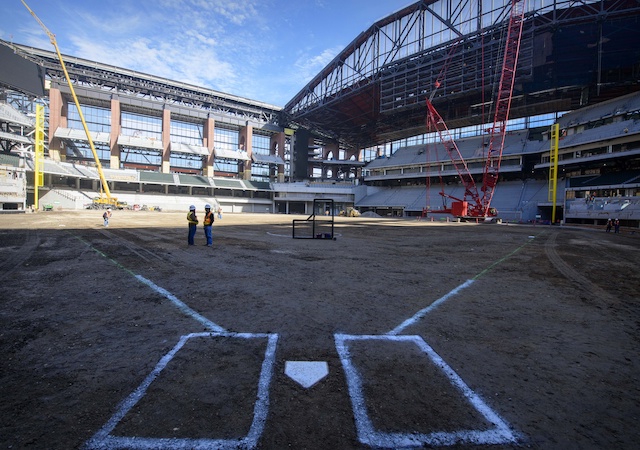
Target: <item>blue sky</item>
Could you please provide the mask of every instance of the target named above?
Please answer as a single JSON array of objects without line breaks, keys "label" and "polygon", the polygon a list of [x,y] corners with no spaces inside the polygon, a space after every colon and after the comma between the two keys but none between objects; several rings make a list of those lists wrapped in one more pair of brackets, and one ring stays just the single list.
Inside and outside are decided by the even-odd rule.
[{"label": "blue sky", "polygon": [[[414,2],[409,0],[103,0],[24,0],[55,36],[61,53],[193,84],[282,107],[315,75],[360,33],[382,18]],[[19,0],[4,0],[1,7],[0,38],[5,40],[49,50],[54,50],[46,34]]]}]

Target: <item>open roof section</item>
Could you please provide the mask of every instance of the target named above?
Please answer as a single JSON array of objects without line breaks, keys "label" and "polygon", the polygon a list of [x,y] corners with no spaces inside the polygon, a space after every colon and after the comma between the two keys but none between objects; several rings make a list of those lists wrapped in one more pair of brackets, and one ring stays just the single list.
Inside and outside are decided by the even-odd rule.
[{"label": "open roof section", "polygon": [[[344,147],[368,147],[424,133],[425,99],[431,94],[436,78],[442,83],[434,102],[450,128],[483,123],[482,104],[488,115],[492,97],[492,85],[500,75],[495,70],[502,48],[500,36],[511,1],[461,0],[417,1],[379,21],[359,35],[284,107],[284,119],[293,127],[304,127],[321,137],[338,140]],[[529,0],[511,114],[513,118],[572,109],[639,89],[632,67],[638,63],[637,50],[640,40],[637,22],[640,15],[640,5],[632,0],[579,1],[571,0],[546,1]],[[614,70],[615,81],[606,79]],[[446,61],[448,70],[440,79]]]}]

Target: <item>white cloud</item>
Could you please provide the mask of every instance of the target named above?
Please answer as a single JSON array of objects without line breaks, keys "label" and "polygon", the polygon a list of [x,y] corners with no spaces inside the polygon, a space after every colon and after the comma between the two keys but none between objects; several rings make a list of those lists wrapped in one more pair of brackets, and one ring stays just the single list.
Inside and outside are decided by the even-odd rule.
[{"label": "white cloud", "polygon": [[235,2],[223,0],[219,2],[212,2],[215,6],[215,11],[232,22],[237,25],[241,25],[249,20],[258,16],[255,5],[255,2],[247,1],[239,2]]},{"label": "white cloud", "polygon": [[[48,36],[40,29],[40,31],[35,30],[22,32],[20,41],[14,41],[16,43],[28,45],[29,46],[46,50],[54,51],[52,44]],[[7,36],[7,38],[10,42],[14,40]],[[59,50],[64,53],[63,49]]]},{"label": "white cloud", "polygon": [[233,88],[236,78],[233,67],[228,63],[219,60],[210,48],[194,45],[190,42],[186,45],[175,45],[169,42],[154,42],[146,38],[139,38],[131,41],[123,41],[104,43],[91,42],[81,39],[74,41],[77,51],[76,56],[179,81],[224,91],[226,89]]},{"label": "white cloud", "polygon": [[91,35],[96,36],[123,36],[142,31],[151,22],[150,17],[141,15],[141,11],[126,8],[123,10],[101,11],[96,13],[85,10],[79,10],[70,12],[69,17],[74,17],[77,19],[69,22],[68,27],[71,27],[75,34]]},{"label": "white cloud", "polygon": [[217,24],[218,28],[226,23],[230,23],[236,25],[243,25],[250,21],[259,19],[260,15],[258,11],[261,4],[258,0],[245,0],[241,1],[223,0],[163,0],[159,3],[164,9],[173,11],[172,17],[189,20],[189,23],[201,23],[203,26],[209,23]]},{"label": "white cloud", "polygon": [[210,36],[205,35],[199,32],[194,30],[186,31],[186,35],[197,41],[203,45],[214,47],[218,45],[216,39]]},{"label": "white cloud", "polygon": [[336,57],[344,48],[340,46],[329,48],[324,50],[319,54],[310,56],[305,54],[302,55],[297,58],[294,64],[295,68],[299,70],[299,78],[307,82],[311,79]]}]

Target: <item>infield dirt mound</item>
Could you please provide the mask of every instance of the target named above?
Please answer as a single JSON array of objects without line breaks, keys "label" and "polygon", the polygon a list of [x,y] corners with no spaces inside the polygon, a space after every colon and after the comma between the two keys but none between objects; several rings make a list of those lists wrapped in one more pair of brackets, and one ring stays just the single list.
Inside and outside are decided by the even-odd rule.
[{"label": "infield dirt mound", "polygon": [[[490,448],[634,448],[639,440],[640,394],[638,387],[640,335],[640,242],[635,235],[555,227],[432,223],[406,219],[336,218],[337,240],[290,239],[292,215],[227,215],[214,223],[214,248],[205,248],[202,230],[198,229],[197,246],[187,247],[186,213],[115,211],[107,229],[96,210],[0,216],[0,279],[2,283],[0,326],[0,448],[80,449],[100,432],[186,334],[208,332],[210,337],[187,339],[110,433],[127,445],[155,442],[197,444],[197,440],[235,441],[251,433],[268,347],[267,335],[277,336],[261,425],[255,447],[262,449],[368,449],[371,443],[360,435],[350,376],[336,346],[336,336],[386,336],[410,318],[414,318],[397,336],[414,336],[427,344],[506,425],[517,439]],[[463,433],[451,448],[485,448],[466,439],[464,432],[491,430],[495,425],[478,412],[424,352],[414,346],[383,339],[350,343],[350,358],[362,381],[362,399],[373,429],[387,436]],[[283,373],[286,361],[327,361],[330,374],[306,389]],[[415,315],[461,286],[466,285],[421,316]],[[240,340],[234,333],[246,333],[260,337]],[[212,324],[231,334],[215,332]]]}]

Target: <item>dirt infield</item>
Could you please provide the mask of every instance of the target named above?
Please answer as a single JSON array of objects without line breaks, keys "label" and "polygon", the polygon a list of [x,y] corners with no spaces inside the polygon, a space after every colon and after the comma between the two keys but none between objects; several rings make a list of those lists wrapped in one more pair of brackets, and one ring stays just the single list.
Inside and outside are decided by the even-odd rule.
[{"label": "dirt infield", "polygon": [[[0,215],[0,352],[0,448],[66,449],[77,448],[169,448],[350,449],[448,446],[452,448],[632,449],[640,443],[640,271],[640,235],[558,227],[429,223],[405,219],[336,218],[336,239],[291,239],[292,215],[228,215],[214,223],[214,247],[206,248],[201,228],[194,247],[187,246],[186,213],[116,211],[107,229],[96,211]],[[328,374],[306,388],[284,373],[287,361],[327,362]]]}]

